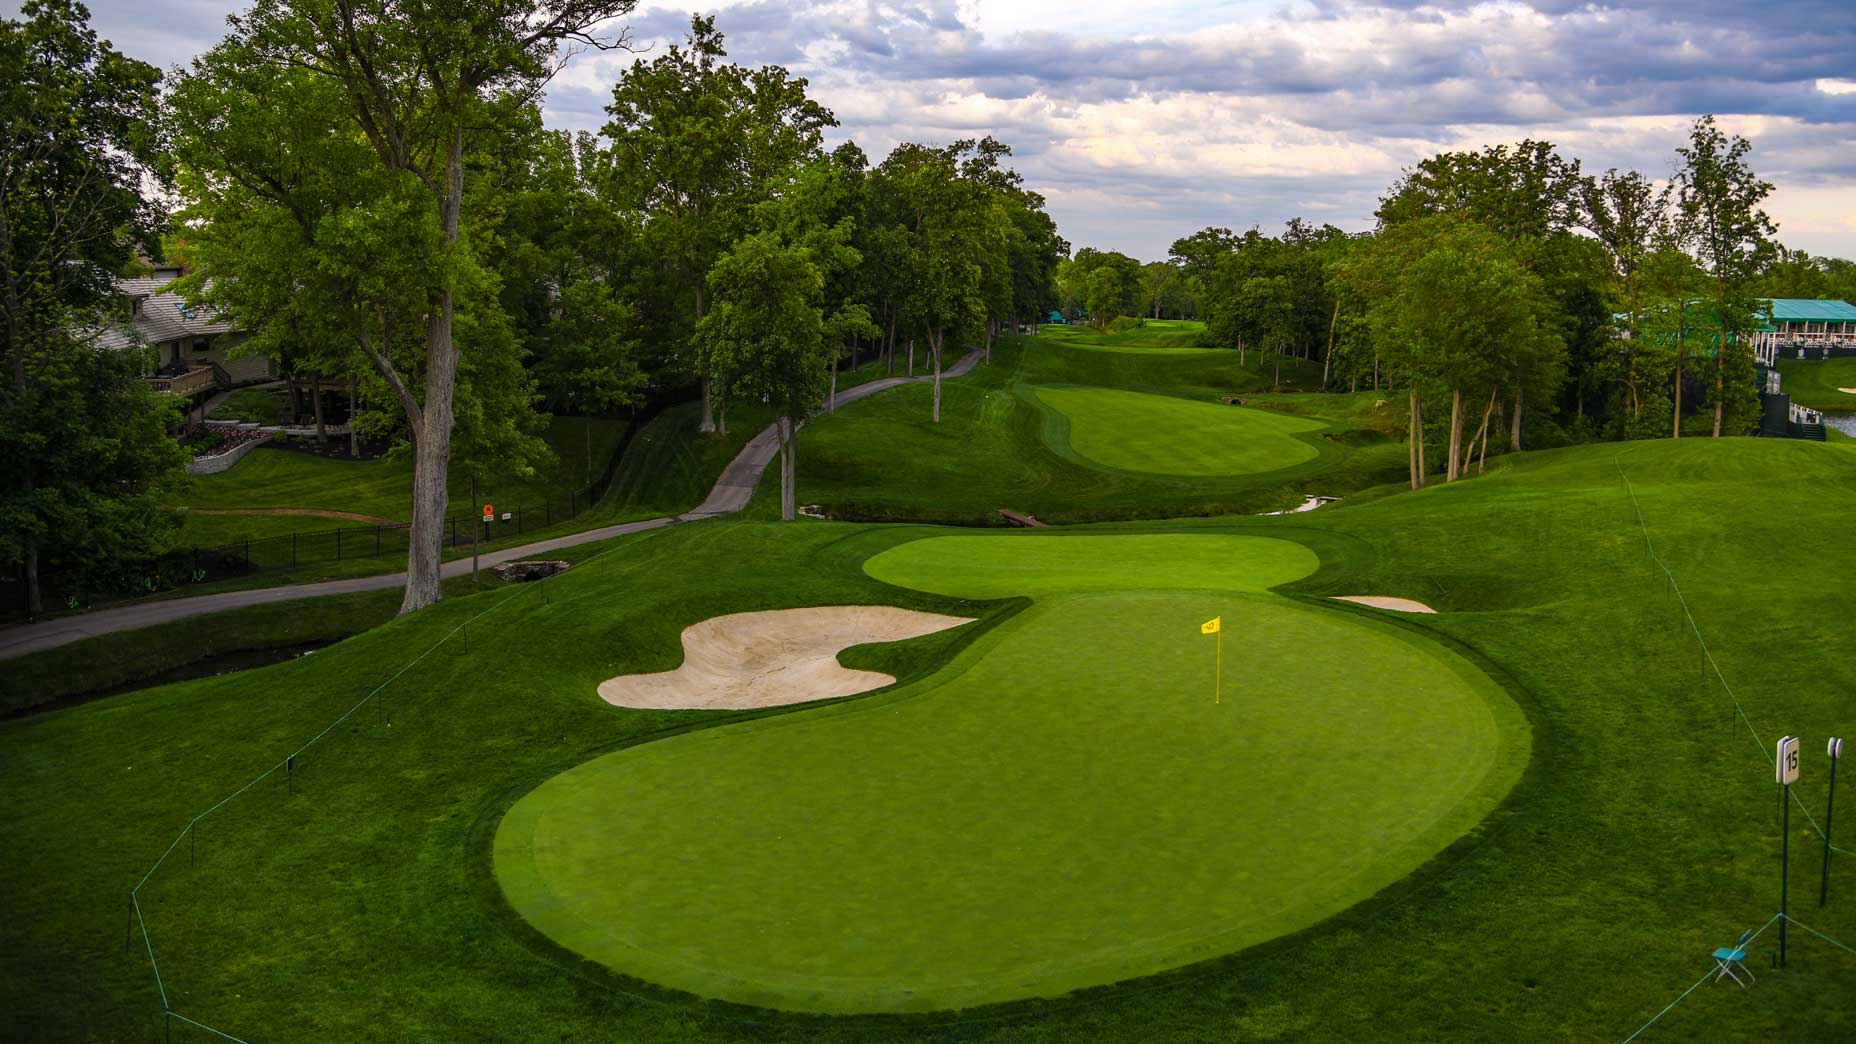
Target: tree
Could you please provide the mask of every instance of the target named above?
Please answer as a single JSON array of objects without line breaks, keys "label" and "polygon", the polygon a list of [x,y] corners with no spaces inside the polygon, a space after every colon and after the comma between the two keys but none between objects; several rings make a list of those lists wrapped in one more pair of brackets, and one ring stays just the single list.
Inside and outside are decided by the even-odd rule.
[{"label": "tree", "polygon": [[1743,336],[1756,322],[1750,286],[1774,251],[1771,237],[1777,228],[1759,206],[1774,187],[1758,178],[1746,161],[1752,146],[1744,137],[1722,133],[1711,114],[1693,124],[1689,144],[1677,150],[1682,162],[1673,179],[1680,232],[1711,279],[1713,312],[1718,333],[1713,400],[1714,414],[1713,435],[1720,438],[1730,404],[1743,413],[1758,405],[1749,382],[1730,391],[1726,380],[1731,369],[1750,370],[1750,351]]},{"label": "tree", "polygon": [[980,182],[961,176],[960,157],[975,147],[970,140],[939,149],[906,143],[895,148],[878,171],[893,189],[906,236],[906,269],[908,281],[900,309],[913,325],[925,332],[933,368],[932,420],[940,421],[943,349],[948,332],[974,328],[984,320],[986,303],[982,295],[985,252],[1003,248],[1004,209]]},{"label": "tree", "polygon": [[1180,274],[1179,267],[1163,260],[1142,265],[1140,283],[1143,311],[1155,319],[1161,318],[1162,306],[1174,289]]},{"label": "tree", "polygon": [[1625,306],[1626,330],[1633,339],[1637,336],[1641,301],[1641,268],[1667,228],[1668,198],[1637,171],[1618,172],[1614,167],[1596,179],[1585,179],[1581,186],[1582,224],[1604,247],[1611,259],[1619,299]]},{"label": "tree", "polygon": [[723,375],[743,393],[766,399],[775,410],[779,432],[782,519],[795,518],[796,457],[794,435],[799,423],[817,406],[825,391],[827,359],[820,308],[824,279],[805,248],[784,244],[777,232],[765,231],[742,238],[713,265],[708,281],[714,305],[697,328],[696,342],[700,358],[720,380]]},{"label": "tree", "polygon": [[[679,296],[687,298],[687,332],[700,323],[705,313],[704,289],[711,264],[746,230],[752,206],[771,195],[771,183],[818,153],[824,128],[837,125],[831,112],[805,97],[806,81],[775,65],[752,70],[721,62],[727,53],[713,18],[696,15],[684,45],[672,45],[658,59],[633,64],[617,81],[602,134],[610,141],[605,191],[616,206],[645,214],[645,234],[652,250],[669,262],[665,273]],[[703,431],[716,430],[714,407],[718,398],[712,375],[703,371]]]},{"label": "tree", "polygon": [[[596,27],[631,10],[636,0],[436,0],[259,0],[249,12],[231,19],[232,33],[216,50],[222,64],[247,71],[263,67],[299,69],[335,88],[344,118],[362,134],[378,171],[397,189],[392,200],[420,207],[412,216],[391,207],[395,233],[412,236],[425,273],[421,308],[401,316],[415,326],[419,342],[411,368],[397,361],[376,341],[362,341],[361,348],[402,406],[413,438],[414,472],[407,586],[400,612],[414,611],[440,599],[439,575],[460,359],[456,336],[459,290],[481,277],[465,229],[467,145],[476,134],[497,128],[507,109],[530,103],[557,69],[565,46],[608,48],[624,44],[592,36]],[[359,208],[348,214],[357,224],[367,222],[371,211]]]},{"label": "tree", "polygon": [[43,611],[42,566],[45,561],[92,568],[162,550],[174,530],[174,518],[160,508],[157,487],[180,468],[184,456],[165,431],[175,412],[142,382],[145,355],[131,347],[105,347],[122,318],[112,279],[133,261],[138,248],[155,252],[164,215],[141,191],[145,180],[160,176],[156,71],[98,41],[82,5],[64,0],[28,0],[19,19],[0,22],[0,66],[12,71],[0,83],[0,355],[5,369],[0,396],[0,556],[23,570],[30,613]]},{"label": "tree", "polygon": [[1282,275],[1270,276],[1252,276],[1239,286],[1233,305],[1248,319],[1246,324],[1259,348],[1273,350],[1277,355],[1275,385],[1280,386],[1280,361],[1294,333],[1295,301],[1289,280]]},{"label": "tree", "polygon": [[1451,245],[1425,253],[1402,275],[1397,309],[1399,331],[1415,360],[1412,369],[1425,372],[1450,390],[1451,404],[1446,481],[1454,482],[1460,477],[1467,460],[1462,438],[1466,391],[1489,388],[1489,400],[1482,419],[1484,432],[1504,378],[1512,368],[1503,362],[1506,351],[1535,349],[1542,336],[1538,319],[1537,285],[1517,263],[1497,252],[1471,252]]}]

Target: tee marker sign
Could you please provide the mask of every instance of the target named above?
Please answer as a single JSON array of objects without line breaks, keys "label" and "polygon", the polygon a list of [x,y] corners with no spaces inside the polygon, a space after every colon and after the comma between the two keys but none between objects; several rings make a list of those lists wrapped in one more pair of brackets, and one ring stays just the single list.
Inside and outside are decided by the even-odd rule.
[{"label": "tee marker sign", "polygon": [[483,520],[487,523],[493,520],[494,516],[494,510],[492,504],[487,503],[483,505]]},{"label": "tee marker sign", "polygon": [[1799,772],[1800,750],[1800,740],[1793,736],[1785,736],[1779,740],[1776,747],[1777,759],[1775,770],[1775,781],[1782,785],[1790,785],[1796,782]]}]

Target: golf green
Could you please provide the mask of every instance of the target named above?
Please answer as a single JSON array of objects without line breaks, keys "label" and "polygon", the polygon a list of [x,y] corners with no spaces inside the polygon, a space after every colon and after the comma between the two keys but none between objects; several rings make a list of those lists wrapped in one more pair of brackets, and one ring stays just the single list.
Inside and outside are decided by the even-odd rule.
[{"label": "golf green", "polygon": [[1061,453],[1064,443],[1083,461],[1108,468],[1176,476],[1204,476],[1263,473],[1303,463],[1319,456],[1315,446],[1295,436],[1322,429],[1319,422],[1264,410],[1224,405],[1166,396],[1086,386],[1040,386],[1034,391],[1039,401],[1064,420],[1046,435]]},{"label": "golf green", "polygon": [[[864,570],[887,583],[976,599],[1029,594],[1032,604],[974,640],[932,677],[885,693],[651,742],[609,753],[548,780],[514,803],[494,838],[495,873],[512,906],[557,943],[622,973],[707,997],[790,1010],[853,1013],[939,1010],[1062,993],[1182,966],[1308,927],[1404,877],[1486,815],[1517,780],[1528,751],[1526,720],[1495,684],[1445,648],[1354,611],[1313,607],[1265,591],[1314,570],[1316,556],[1296,543],[1244,535],[996,535],[929,536],[875,555]],[[1215,639],[1199,632],[1209,617],[1222,616],[1223,693],[1213,702]]]}]

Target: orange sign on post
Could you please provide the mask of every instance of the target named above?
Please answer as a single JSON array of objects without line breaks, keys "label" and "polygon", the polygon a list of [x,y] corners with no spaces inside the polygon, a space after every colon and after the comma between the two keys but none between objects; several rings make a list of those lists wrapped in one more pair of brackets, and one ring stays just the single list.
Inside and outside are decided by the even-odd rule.
[{"label": "orange sign on post", "polygon": [[494,510],[492,504],[487,503],[483,505],[483,517],[486,523],[490,521],[494,518]]}]

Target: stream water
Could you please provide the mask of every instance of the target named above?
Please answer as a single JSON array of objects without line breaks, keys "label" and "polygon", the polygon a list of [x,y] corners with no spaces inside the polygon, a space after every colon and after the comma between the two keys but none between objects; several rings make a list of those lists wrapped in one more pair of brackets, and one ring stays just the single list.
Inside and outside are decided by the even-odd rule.
[{"label": "stream water", "polygon": [[1846,434],[1856,436],[1856,413],[1825,413],[1824,422],[1827,426],[1836,428]]}]

